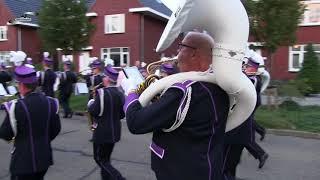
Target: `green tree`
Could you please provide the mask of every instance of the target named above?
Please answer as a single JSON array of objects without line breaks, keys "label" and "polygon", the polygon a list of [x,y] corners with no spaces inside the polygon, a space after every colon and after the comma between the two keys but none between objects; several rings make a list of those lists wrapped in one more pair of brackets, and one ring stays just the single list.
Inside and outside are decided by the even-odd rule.
[{"label": "green tree", "polygon": [[319,93],[320,91],[320,65],[319,60],[315,52],[314,51],[312,44],[308,44],[306,48],[306,52],[304,56],[304,60],[303,65],[298,75],[297,79],[297,83],[299,90],[303,92],[305,94],[315,93]]},{"label": "green tree", "polygon": [[272,54],[276,51],[279,46],[285,46],[294,44],[296,37],[296,31],[301,18],[304,12],[304,6],[300,0],[246,0],[244,2],[249,16],[250,26],[250,33],[255,37],[257,41],[262,42],[264,46],[267,50],[269,54],[269,59],[272,63]]},{"label": "green tree", "polygon": [[57,48],[61,48],[64,54],[70,54],[71,51],[81,51],[82,48],[88,46],[89,42],[90,34],[94,27],[89,21],[85,14],[87,13],[86,0],[44,0],[43,5],[39,13],[40,36],[42,38],[45,49],[51,52],[55,52]]}]

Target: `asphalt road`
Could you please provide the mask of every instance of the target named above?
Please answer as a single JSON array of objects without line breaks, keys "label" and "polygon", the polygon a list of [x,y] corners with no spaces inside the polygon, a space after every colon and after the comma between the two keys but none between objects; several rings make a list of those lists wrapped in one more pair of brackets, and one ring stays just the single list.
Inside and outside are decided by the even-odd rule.
[{"label": "asphalt road", "polygon": [[[268,135],[266,139],[261,144],[271,156],[262,170],[258,170],[258,161],[254,160],[246,151],[244,154],[238,171],[240,179],[253,180],[320,180],[320,140],[305,139],[272,135]],[[46,176],[46,180],[96,180],[100,179],[99,170],[92,157],[92,144],[88,141],[91,135],[88,129],[86,119],[83,117],[77,116],[72,119],[62,119],[63,127],[62,131],[58,137],[53,141],[54,157],[55,163],[49,170]],[[150,153],[148,147],[151,138],[151,134],[137,136],[129,133],[124,122],[123,123],[122,141],[116,145],[114,152],[112,156],[114,166],[129,180],[155,180],[154,174],[150,169]],[[11,145],[3,141],[0,141],[0,180],[10,180],[8,171]],[[0,117],[2,123],[3,115],[1,112]]]}]

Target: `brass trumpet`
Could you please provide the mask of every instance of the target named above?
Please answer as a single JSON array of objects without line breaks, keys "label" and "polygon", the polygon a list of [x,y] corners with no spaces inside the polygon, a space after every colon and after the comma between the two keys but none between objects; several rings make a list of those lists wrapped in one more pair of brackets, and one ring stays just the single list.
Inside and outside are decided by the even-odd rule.
[{"label": "brass trumpet", "polygon": [[[88,125],[90,130],[93,131],[94,131],[96,127],[94,127],[95,124],[94,119],[88,111],[85,112],[87,113],[85,113],[88,119]],[[101,82],[101,83],[97,85],[92,88],[90,93],[92,93],[92,96],[94,100],[96,96],[96,90],[103,87],[103,82]]]},{"label": "brass trumpet", "polygon": [[[136,90],[136,93],[141,94],[142,94],[144,90],[148,88],[150,85],[151,84],[157,80],[161,79],[159,78],[162,78],[155,74],[156,70],[159,69],[162,64],[167,63],[175,63],[176,59],[177,61],[177,56],[176,56],[172,58],[164,58],[158,61],[151,63],[147,66],[147,72],[149,75],[144,82],[140,84]],[[157,97],[156,98],[157,100]]]}]

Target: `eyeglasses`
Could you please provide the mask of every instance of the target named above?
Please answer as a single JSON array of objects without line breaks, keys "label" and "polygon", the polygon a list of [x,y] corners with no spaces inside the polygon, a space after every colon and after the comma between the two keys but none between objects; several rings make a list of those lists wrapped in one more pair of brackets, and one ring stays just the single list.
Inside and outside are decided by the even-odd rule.
[{"label": "eyeglasses", "polygon": [[183,47],[191,48],[191,49],[195,50],[198,48],[191,46],[181,43],[180,44],[179,42],[178,47],[179,52],[182,48]]}]

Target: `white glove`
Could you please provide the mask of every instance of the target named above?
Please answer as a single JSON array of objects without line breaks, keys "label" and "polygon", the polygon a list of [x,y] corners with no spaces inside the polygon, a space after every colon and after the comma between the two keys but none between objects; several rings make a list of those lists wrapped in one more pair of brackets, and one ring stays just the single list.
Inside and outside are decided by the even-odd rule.
[{"label": "white glove", "polygon": [[129,93],[130,92],[136,89],[137,89],[137,85],[134,80],[129,78],[129,79],[126,78],[122,80],[121,85],[121,86],[125,92],[125,95],[128,95]]},{"label": "white glove", "polygon": [[94,99],[90,99],[87,104],[87,108],[88,108],[96,101]]}]

